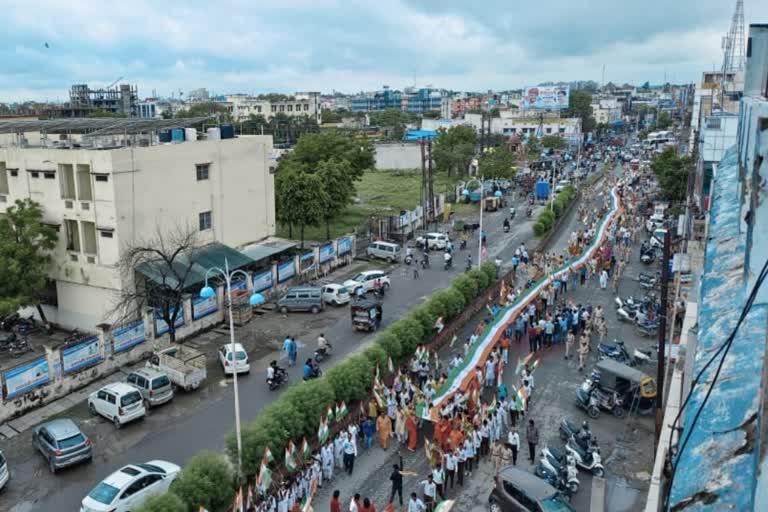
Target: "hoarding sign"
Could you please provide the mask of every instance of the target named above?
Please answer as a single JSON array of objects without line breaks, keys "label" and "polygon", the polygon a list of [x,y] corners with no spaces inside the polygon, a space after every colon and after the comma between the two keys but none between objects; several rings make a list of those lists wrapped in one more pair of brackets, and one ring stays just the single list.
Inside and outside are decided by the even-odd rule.
[{"label": "hoarding sign", "polygon": [[295,268],[294,261],[292,260],[278,266],[278,282],[282,282],[294,276],[295,274]]},{"label": "hoarding sign", "polygon": [[113,350],[114,353],[118,353],[129,349],[136,345],[143,343],[146,339],[145,327],[143,320],[136,320],[136,321],[123,325],[112,330]]},{"label": "hoarding sign", "polygon": [[93,337],[77,345],[63,349],[61,353],[63,373],[68,373],[77,371],[85,367],[95,364],[103,359],[99,349],[99,341],[98,337]]},{"label": "hoarding sign", "polygon": [[272,287],[273,285],[273,281],[271,269],[260,274],[253,275],[253,291],[254,293],[263,291]]},{"label": "hoarding sign", "polygon": [[340,256],[345,254],[351,251],[351,239],[348,237],[344,237],[339,239],[337,243],[338,247],[338,253]]},{"label": "hoarding sign", "polygon": [[[162,314],[159,310],[155,310],[155,337],[158,337],[164,334],[170,330],[168,325],[166,321],[162,318]],[[175,327],[177,328],[183,325],[185,321],[184,318],[183,309],[176,318],[175,323]],[[171,316],[172,316],[175,309],[171,311]]]},{"label": "hoarding sign", "polygon": [[235,290],[247,290],[247,283],[245,279],[241,278],[239,280],[231,282],[231,289],[234,293]]},{"label": "hoarding sign", "polygon": [[320,247],[319,252],[319,258],[321,264],[333,258],[335,254],[333,242]]},{"label": "hoarding sign", "polygon": [[199,319],[218,310],[218,306],[216,293],[212,297],[206,298],[198,296],[192,299],[192,313],[193,319]]},{"label": "hoarding sign", "polygon": [[526,87],[524,90],[524,95],[522,104],[524,109],[548,109],[555,110],[568,108],[570,93],[568,84],[561,86],[546,86]]},{"label": "hoarding sign", "polygon": [[6,398],[12,398],[49,382],[49,365],[46,357],[42,357],[19,367],[4,372],[4,376],[6,392]]}]

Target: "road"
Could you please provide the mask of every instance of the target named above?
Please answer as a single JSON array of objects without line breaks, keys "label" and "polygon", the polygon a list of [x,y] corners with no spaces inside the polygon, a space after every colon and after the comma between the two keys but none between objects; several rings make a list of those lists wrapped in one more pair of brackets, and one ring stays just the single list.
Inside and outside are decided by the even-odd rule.
[{"label": "road", "polygon": [[[31,449],[29,431],[0,444],[7,458],[13,477],[0,497],[0,510],[13,512],[77,510],[82,499],[100,480],[123,465],[160,458],[182,464],[201,449],[223,450],[226,435],[234,429],[233,396],[231,381],[223,379],[219,367],[209,368],[209,386],[195,393],[179,395],[173,402],[154,411],[144,420],[116,430],[103,419],[90,417],[84,403],[62,414],[77,419],[86,433],[95,443],[93,462],[61,471],[55,475],[50,474],[41,456]],[[440,252],[432,255],[432,269],[422,271],[420,280],[413,280],[410,271],[400,271],[397,267],[391,272],[392,287],[384,302],[384,325],[396,320],[436,290],[444,287],[463,270],[467,254],[471,252],[474,262],[477,257],[477,237],[466,251],[457,251],[454,268],[449,271],[443,271]],[[310,317],[318,327],[302,332],[302,340],[314,340],[321,329],[334,346],[334,355],[322,366],[329,367],[372,341],[376,334],[365,335],[351,331],[346,308],[320,314],[324,318]],[[502,223],[505,211],[484,214],[484,228],[488,234],[489,258],[501,255],[507,262],[521,241],[531,242],[533,221],[518,213],[509,234],[503,234]],[[249,422],[268,404],[275,400],[280,392],[268,392],[263,379],[264,370],[269,360],[279,356],[262,348],[263,357],[253,364],[251,374],[239,379],[242,422]],[[295,316],[287,316],[287,322],[276,314],[271,322],[282,326],[281,336],[301,330]],[[314,346],[308,343],[299,349],[299,361],[310,356]],[[301,369],[299,365],[290,371],[293,383],[301,379]]]}]

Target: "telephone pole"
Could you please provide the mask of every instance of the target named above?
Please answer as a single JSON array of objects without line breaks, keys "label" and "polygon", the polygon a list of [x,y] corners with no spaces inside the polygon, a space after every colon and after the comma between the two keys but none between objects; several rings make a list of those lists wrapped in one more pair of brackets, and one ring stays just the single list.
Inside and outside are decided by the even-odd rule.
[{"label": "telephone pole", "polygon": [[664,410],[663,406],[664,398],[664,385],[666,370],[665,365],[668,298],[669,263],[671,248],[671,236],[668,228],[664,237],[663,255],[661,279],[661,289],[660,306],[661,310],[659,318],[658,339],[657,388],[656,407],[655,430],[655,441],[657,446],[662,428]]}]

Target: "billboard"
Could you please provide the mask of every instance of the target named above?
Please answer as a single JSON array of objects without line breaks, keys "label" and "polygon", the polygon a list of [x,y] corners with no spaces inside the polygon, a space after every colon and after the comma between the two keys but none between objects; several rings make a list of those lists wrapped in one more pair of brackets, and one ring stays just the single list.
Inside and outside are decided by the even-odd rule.
[{"label": "billboard", "polygon": [[117,353],[127,350],[145,341],[145,328],[143,320],[136,320],[136,321],[120,326],[112,330],[113,350],[116,354]]},{"label": "billboard", "polygon": [[65,373],[73,372],[94,364],[101,361],[102,358],[99,347],[99,340],[96,336],[77,345],[63,349],[61,353],[62,367]]},{"label": "billboard", "polygon": [[[162,318],[162,311],[155,309],[155,337],[158,337],[164,334],[170,330],[168,325],[166,321]],[[175,320],[175,327],[180,327],[185,324],[184,314],[183,310],[180,311]],[[173,315],[175,308],[170,311],[170,316],[174,316]]]},{"label": "billboard", "polygon": [[321,246],[319,250],[319,254],[320,262],[323,263],[331,259],[335,256],[335,252],[333,243],[328,243],[327,245]]},{"label": "billboard", "polygon": [[48,361],[45,356],[3,373],[6,386],[6,398],[12,398],[49,382],[49,376]]},{"label": "billboard", "polygon": [[295,274],[295,267],[294,262],[295,261],[291,260],[278,266],[278,282],[282,282],[294,276]]},{"label": "billboard", "polygon": [[199,296],[192,298],[192,315],[194,320],[201,318],[218,310],[217,297],[214,293],[213,297],[205,298]]},{"label": "billboard", "polygon": [[254,293],[263,291],[272,287],[273,285],[272,273],[270,269],[260,274],[253,275],[252,279],[253,281],[253,291]]},{"label": "billboard", "polygon": [[543,109],[556,110],[568,108],[569,102],[570,92],[568,84],[559,86],[544,86],[526,87],[524,90],[523,100],[522,104],[524,109]]}]

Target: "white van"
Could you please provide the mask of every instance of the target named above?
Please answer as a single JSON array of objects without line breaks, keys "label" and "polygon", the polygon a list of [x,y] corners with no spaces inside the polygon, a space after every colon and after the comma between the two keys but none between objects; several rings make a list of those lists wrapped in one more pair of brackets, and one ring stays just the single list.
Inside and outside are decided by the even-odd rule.
[{"label": "white van", "polygon": [[449,236],[443,233],[433,232],[420,237],[416,238],[416,243],[422,248],[426,242],[430,250],[434,249],[443,250],[447,247],[449,240]]},{"label": "white van", "polygon": [[400,260],[401,252],[401,248],[398,244],[387,242],[373,242],[367,247],[366,252],[367,255],[372,258],[378,258],[386,260],[392,263]]}]

